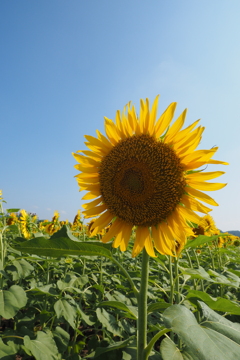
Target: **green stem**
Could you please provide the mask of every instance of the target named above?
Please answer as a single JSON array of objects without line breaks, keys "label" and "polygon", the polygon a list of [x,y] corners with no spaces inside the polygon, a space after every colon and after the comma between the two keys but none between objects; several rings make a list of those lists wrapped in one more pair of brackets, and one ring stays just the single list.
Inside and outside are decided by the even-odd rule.
[{"label": "green stem", "polygon": [[208,244],[208,248],[212,263],[212,267],[215,272],[215,268],[214,259],[212,255],[211,249],[210,248]]},{"label": "green stem", "polygon": [[100,261],[100,267],[99,282],[100,286],[102,286],[103,280],[103,275],[102,266],[103,260],[101,256]]},{"label": "green stem", "polygon": [[[200,264],[199,261],[198,256],[195,249],[193,249],[193,250],[197,264],[198,268],[200,268]],[[201,287],[201,289],[204,293],[204,286],[202,278],[200,281]]]},{"label": "green stem", "polygon": [[141,281],[140,290],[138,297],[138,309],[137,332],[137,360],[147,360],[148,358],[144,351],[146,347],[147,343],[147,290],[148,286],[149,268],[149,256],[144,247],[142,257]]},{"label": "green stem", "polygon": [[76,354],[75,353],[75,346],[77,338],[78,333],[77,332],[79,325],[80,316],[81,315],[77,314],[76,321],[76,328],[74,334],[72,345],[72,355]]},{"label": "green stem", "polygon": [[175,283],[176,299],[176,304],[179,304],[180,302],[180,297],[179,286],[179,282],[178,265],[178,259],[176,256],[174,259],[174,265],[175,279]]},{"label": "green stem", "polygon": [[173,257],[169,256],[169,267],[170,283],[170,304],[173,305],[174,289],[173,273],[172,268],[172,258]]}]

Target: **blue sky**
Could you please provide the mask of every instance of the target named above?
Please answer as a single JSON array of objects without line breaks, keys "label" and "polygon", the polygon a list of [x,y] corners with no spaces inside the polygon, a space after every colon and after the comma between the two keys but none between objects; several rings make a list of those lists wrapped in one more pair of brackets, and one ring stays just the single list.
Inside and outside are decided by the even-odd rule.
[{"label": "blue sky", "polygon": [[239,20],[240,2],[223,0],[201,1],[183,0],[161,1],[154,0],[146,2],[136,0],[102,1],[59,0],[23,1],[1,0],[0,5],[0,69],[1,179],[0,188],[6,201],[5,208],[18,207],[38,214],[41,219],[51,219],[55,209],[60,212],[62,220],[67,219],[71,221],[82,203],[75,176],[77,172],[73,167],[75,163],[71,153],[84,148],[84,134],[95,135],[96,128],[103,132],[103,116],[114,118],[116,109],[121,109],[130,99],[139,109],[139,99],[148,97],[152,103],[156,95],[160,93],[159,115],[173,100],[178,102],[176,116],[188,107],[186,126],[201,117],[201,125],[206,127],[199,149],[208,149],[216,145],[220,147],[214,159],[230,162],[229,166],[209,166],[208,171],[220,170],[227,172],[219,181],[229,183],[224,189],[209,193],[220,205],[211,212],[218,227],[224,231],[240,229],[239,211],[240,201],[239,185],[240,133],[240,103],[239,99],[240,81],[240,24]]}]

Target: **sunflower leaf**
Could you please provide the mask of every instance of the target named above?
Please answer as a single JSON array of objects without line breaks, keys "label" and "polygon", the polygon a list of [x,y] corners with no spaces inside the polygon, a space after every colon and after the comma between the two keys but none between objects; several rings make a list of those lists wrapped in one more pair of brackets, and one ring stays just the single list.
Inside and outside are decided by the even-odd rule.
[{"label": "sunflower leaf", "polygon": [[64,237],[47,239],[42,237],[38,237],[27,241],[21,242],[14,246],[14,248],[22,252],[39,255],[40,256],[63,257],[69,255],[75,255],[104,256],[110,259],[113,257],[109,249],[109,245],[104,244],[99,242],[92,241],[86,242],[78,242]]},{"label": "sunflower leaf", "polygon": [[[225,331],[220,331],[224,324],[221,327],[216,324],[214,330],[209,328],[206,326],[203,327],[197,323],[196,319],[190,310],[181,305],[173,305],[164,311],[163,316],[164,325],[168,328],[170,328],[176,333],[186,346],[185,354],[194,357],[194,360],[207,360],[211,359],[226,360],[235,360],[240,358],[240,345],[231,339],[226,325]],[[207,307],[206,304],[204,308],[205,313],[209,314],[212,310]]]}]

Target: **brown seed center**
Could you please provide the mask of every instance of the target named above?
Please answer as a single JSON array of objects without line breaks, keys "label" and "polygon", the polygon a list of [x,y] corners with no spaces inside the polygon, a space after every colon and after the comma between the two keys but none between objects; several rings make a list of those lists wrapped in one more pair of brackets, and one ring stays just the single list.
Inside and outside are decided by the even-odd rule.
[{"label": "brown seed center", "polygon": [[100,190],[105,203],[112,214],[133,225],[149,226],[156,225],[167,218],[173,211],[183,195],[186,183],[183,177],[183,169],[180,160],[172,149],[166,144],[148,135],[133,136],[119,142],[102,161],[100,169]]}]

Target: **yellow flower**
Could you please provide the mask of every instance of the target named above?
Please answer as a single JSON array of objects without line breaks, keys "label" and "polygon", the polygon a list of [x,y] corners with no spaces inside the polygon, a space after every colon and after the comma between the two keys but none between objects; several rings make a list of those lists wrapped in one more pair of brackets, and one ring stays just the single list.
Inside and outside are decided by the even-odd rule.
[{"label": "yellow flower", "polygon": [[207,215],[203,216],[198,223],[198,227],[193,229],[194,233],[197,235],[207,235],[205,236],[219,235],[220,233],[220,232],[216,227],[214,220],[208,213]]},{"label": "yellow flower", "polygon": [[7,220],[7,225],[12,225],[18,222],[18,218],[15,213],[10,213],[10,214]]},{"label": "yellow flower", "polygon": [[2,197],[2,190],[0,190],[0,200],[4,199]]},{"label": "yellow flower", "polygon": [[29,239],[31,236],[31,228],[30,224],[31,218],[25,210],[23,208],[20,213],[20,223],[21,231],[23,235],[26,239]]},{"label": "yellow flower", "polygon": [[60,227],[59,216],[60,218],[59,212],[55,211],[54,214],[53,219],[52,217],[51,223],[46,225],[45,227],[45,231],[50,235],[52,235],[59,230],[60,230],[61,225]]},{"label": "yellow flower", "polygon": [[155,256],[154,247],[162,254],[173,255],[176,240],[180,246],[185,243],[186,237],[192,231],[186,231],[189,222],[198,223],[200,218],[195,211],[207,214],[211,209],[200,203],[197,199],[212,205],[218,205],[212,198],[201,191],[219,190],[227,184],[211,183],[205,182],[225,173],[220,171],[206,172],[198,169],[209,164],[228,164],[223,162],[212,159],[218,147],[207,150],[195,150],[200,142],[204,128],[200,126],[195,128],[199,120],[182,130],[187,110],[185,110],[170,127],[177,103],[171,103],[161,116],[157,120],[158,95],[150,109],[148,99],[140,102],[140,113],[138,117],[135,108],[129,103],[123,112],[117,111],[116,116],[116,123],[105,117],[105,127],[106,137],[97,130],[97,138],[85,135],[88,150],[79,151],[73,155],[78,164],[74,167],[82,173],[76,175],[80,190],[89,191],[82,199],[87,200],[95,199],[89,203],[83,205],[85,218],[90,218],[99,215],[92,226],[92,236],[96,235],[112,221],[112,226],[102,239],[103,242],[108,242],[114,237],[113,247],[119,247],[122,251],[126,250],[134,226],[136,226],[136,237],[133,248],[132,257],[137,256],[144,247],[150,256]]}]

